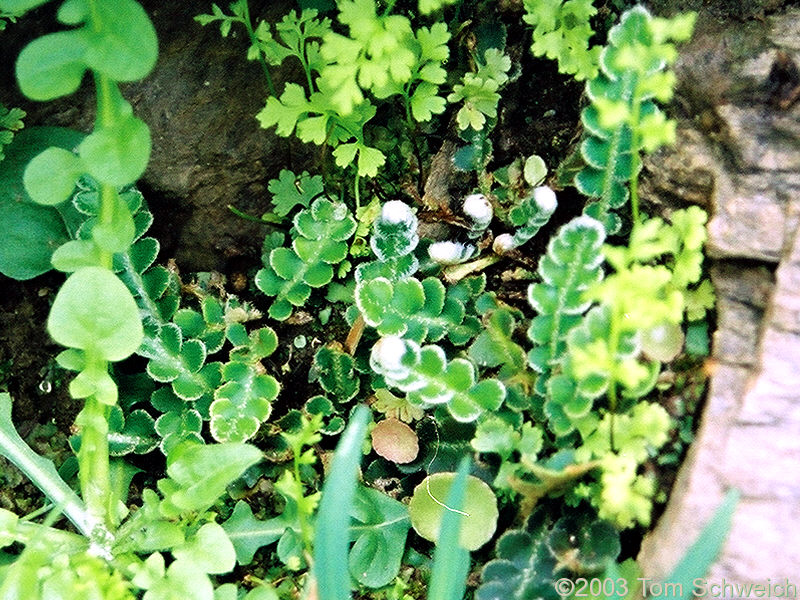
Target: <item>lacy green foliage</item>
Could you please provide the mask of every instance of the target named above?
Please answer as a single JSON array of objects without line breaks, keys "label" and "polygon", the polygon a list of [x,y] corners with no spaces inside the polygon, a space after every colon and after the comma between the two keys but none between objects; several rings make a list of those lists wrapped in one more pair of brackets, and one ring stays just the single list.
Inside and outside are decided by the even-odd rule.
[{"label": "lacy green foliage", "polygon": [[[528,422],[523,422],[519,416],[500,413],[486,416],[479,421],[474,436],[471,441],[472,447],[478,452],[498,454],[505,464],[516,452],[521,461],[535,462],[537,455],[543,448],[544,436],[541,428]],[[509,475],[503,467],[501,467],[501,474],[505,477]]]},{"label": "lacy green foliage", "polygon": [[495,121],[497,114],[497,108],[500,98],[499,90],[509,79],[508,72],[511,67],[511,59],[496,48],[489,48],[485,53],[481,60],[476,61],[477,71],[465,73],[461,83],[454,85],[452,93],[447,97],[447,101],[451,103],[465,102],[459,110],[456,119],[459,127],[462,131],[471,127],[475,132],[483,129],[488,119]]},{"label": "lacy green foliage", "polygon": [[554,523],[543,508],[538,508],[527,520],[523,528],[505,532],[496,543],[496,558],[487,563],[482,570],[482,583],[475,595],[476,600],[525,600],[532,598],[555,600],[559,597],[553,584],[556,577],[563,577],[570,573],[586,577],[603,572],[608,565],[614,562],[621,549],[617,532],[606,522],[593,520],[588,516],[573,518],[563,517]]},{"label": "lacy green foliage", "polygon": [[334,91],[331,98],[334,108],[343,115],[347,115],[364,100],[364,91],[369,90],[379,99],[402,93],[410,103],[412,112],[417,120],[429,120],[432,114],[444,112],[444,100],[435,96],[439,85],[444,82],[447,73],[439,64],[447,60],[449,53],[446,44],[450,36],[444,23],[437,23],[432,28],[422,27],[414,31],[408,18],[402,15],[378,14],[375,0],[344,0],[338,3],[338,21],[349,28],[350,38],[333,32],[326,33],[320,50],[323,57],[329,64],[322,70],[320,88]]},{"label": "lacy green foliage", "polygon": [[601,460],[602,473],[598,490],[590,496],[590,501],[597,507],[600,517],[613,522],[620,528],[628,528],[638,522],[645,526],[649,525],[652,500],[656,490],[656,481],[652,475],[641,475],[637,473],[638,466],[643,463],[667,441],[672,424],[672,420],[663,408],[655,403],[637,403],[627,414],[606,414],[601,420],[593,415],[584,421],[580,427],[584,443],[576,452],[576,458],[581,461],[596,458]]},{"label": "lacy green foliage", "polygon": [[334,277],[333,266],[343,261],[347,255],[347,240],[354,234],[356,223],[344,204],[320,198],[313,202],[310,208],[300,211],[293,219],[292,246],[272,248],[265,262],[265,266],[256,274],[256,285],[264,293],[275,298],[269,309],[269,315],[277,320],[284,320],[290,316],[294,306],[301,306],[308,300],[312,289],[327,285]]},{"label": "lacy green foliage", "polygon": [[678,58],[673,41],[684,41],[691,35],[696,14],[688,13],[669,20],[653,17],[640,5],[623,14],[620,23],[609,32],[609,44],[602,50],[599,74],[587,84],[587,92],[592,104],[582,111],[582,120],[587,133],[580,149],[586,165],[575,177],[575,183],[582,194],[597,200],[586,208],[586,212],[603,222],[610,235],[619,229],[619,217],[609,211],[623,207],[630,192],[626,186],[630,181],[634,218],[638,220],[638,201],[636,182],[641,165],[640,151],[651,152],[662,145],[672,143],[675,138],[675,122],[667,119],[656,103],[670,101],[675,83],[675,74],[664,69]]},{"label": "lacy green foliage", "polygon": [[312,201],[324,193],[322,177],[318,175],[311,176],[305,171],[299,176],[286,169],[282,169],[278,178],[270,181],[268,188],[272,196],[272,202],[274,206],[274,214],[280,217],[285,217],[298,205],[304,208],[308,208]]},{"label": "lacy green foliage", "polygon": [[311,377],[318,380],[323,389],[334,398],[337,403],[342,404],[354,398],[360,390],[360,381],[354,369],[355,361],[351,356],[335,348],[325,346],[319,349],[315,354],[312,366]]},{"label": "lacy green foliage", "polygon": [[559,72],[573,75],[578,80],[591,79],[596,77],[601,48],[597,46],[589,47],[589,41],[594,34],[589,20],[598,12],[590,0],[524,0],[525,13],[523,20],[534,27],[531,51],[536,56],[543,56],[558,61]]},{"label": "lacy green foliage", "polygon": [[554,368],[564,353],[567,333],[580,322],[582,315],[592,303],[584,298],[586,291],[603,278],[601,246],[605,238],[605,232],[599,222],[586,216],[574,219],[560,229],[555,237],[549,241],[547,253],[540,261],[538,269],[542,282],[533,284],[528,288],[528,300],[537,313],[531,322],[528,335],[535,345],[528,355],[530,364],[540,375],[535,389],[540,396],[547,396],[545,386]]},{"label": "lacy green foliage", "polygon": [[366,323],[375,328],[381,336],[396,335],[420,343],[427,341],[436,342],[447,336],[456,344],[465,344],[477,330],[474,318],[466,320],[466,310],[463,302],[452,294],[448,294],[443,284],[436,278],[430,277],[421,281],[411,277],[394,282],[382,277],[362,281],[357,284],[355,295],[356,304]]},{"label": "lacy green foliage", "polygon": [[[709,280],[702,280],[703,246],[707,237],[706,228],[707,214],[701,208],[695,206],[672,213],[669,225],[659,218],[649,219],[633,230],[627,247],[603,247],[608,262],[615,270],[591,295],[626,316],[626,323],[645,330],[665,322],[675,324],[681,323],[684,315],[691,321],[702,319],[709,308],[713,307],[714,295]],[[646,299],[648,304],[646,308],[640,303]]]},{"label": "lacy green foliage", "polygon": [[233,22],[240,21],[248,28],[252,43],[247,55],[251,58],[259,57],[276,66],[289,57],[296,57],[303,67],[307,88],[289,82],[280,97],[272,96],[257,117],[264,128],[276,126],[277,135],[288,136],[295,132],[302,141],[331,145],[337,166],[346,167],[355,162],[359,176],[375,176],[386,159],[384,153],[368,144],[364,130],[365,125],[375,114],[376,108],[368,98],[367,93],[380,100],[400,94],[408,120],[427,121],[445,110],[446,102],[439,94],[439,86],[445,82],[446,72],[441,65],[449,56],[448,42],[450,35],[444,22],[413,30],[407,16],[379,13],[374,0],[348,0],[337,3],[338,22],[349,31],[349,36],[334,32],[329,19],[317,19],[317,10],[303,10],[299,17],[294,10],[275,26],[275,36],[267,23],[261,22],[254,31],[250,25],[246,0],[233,4],[234,16],[227,16],[214,5],[214,15],[202,15],[197,19],[204,24],[219,20],[225,36]]},{"label": "lacy green foliage", "polygon": [[0,162],[5,158],[3,151],[5,146],[9,145],[12,141],[15,133],[22,129],[24,125],[22,119],[27,115],[24,111],[18,108],[7,108],[0,103]]},{"label": "lacy green foliage", "polygon": [[383,376],[388,384],[408,393],[409,402],[425,407],[446,404],[450,413],[457,421],[471,422],[487,411],[497,410],[502,404],[506,394],[505,386],[495,379],[477,380],[475,367],[472,362],[459,357],[449,361],[441,347],[433,345],[421,347],[414,341],[388,335],[377,342],[371,352],[370,365],[375,372]]},{"label": "lacy green foliage", "polygon": [[[568,335],[569,358],[565,362],[565,369],[578,383],[574,387],[563,381],[558,387],[563,409],[571,411],[570,418],[582,416],[589,409],[586,400],[608,393],[614,410],[616,401],[615,385],[622,385],[623,395],[629,398],[641,397],[654,386],[660,367],[659,360],[643,360],[641,356],[641,339],[646,337],[652,349],[658,340],[642,333],[660,332],[663,338],[664,327],[679,327],[686,312],[690,317],[699,318],[713,305],[713,293],[708,280],[691,290],[701,276],[702,247],[706,234],[704,226],[707,216],[698,206],[673,213],[673,225],[667,225],[660,219],[650,219],[632,230],[629,246],[620,247],[604,246],[604,254],[615,271],[589,292],[588,297],[598,299],[602,304],[591,310],[579,327],[574,328]],[[672,344],[671,340],[661,340],[666,344]],[[659,355],[655,350],[648,356]]]},{"label": "lacy green foliage", "polygon": [[419,0],[418,6],[419,10],[423,14],[429,14],[438,10],[449,4],[453,4],[456,0]]}]

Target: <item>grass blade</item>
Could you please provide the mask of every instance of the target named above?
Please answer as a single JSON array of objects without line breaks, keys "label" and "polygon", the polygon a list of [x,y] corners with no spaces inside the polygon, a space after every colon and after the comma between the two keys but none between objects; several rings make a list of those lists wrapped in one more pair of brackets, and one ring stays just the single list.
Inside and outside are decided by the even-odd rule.
[{"label": "grass blade", "polygon": [[315,528],[313,570],[317,583],[319,600],[350,600],[350,579],[348,569],[350,515],[356,487],[356,477],[362,454],[361,449],[369,417],[369,409],[362,405],[356,409],[350,422],[337,446],[329,473],[322,490],[322,495]]},{"label": "grass blade", "polygon": [[704,527],[696,540],[670,574],[665,581],[676,586],[665,586],[665,596],[667,590],[683,590],[682,599],[687,600],[691,598],[694,590],[693,583],[695,579],[704,577],[711,565],[716,559],[726,540],[732,524],[732,519],[739,497],[739,491],[732,488],[726,495],[709,522]]},{"label": "grass blade", "polygon": [[464,516],[452,508],[459,508],[463,505],[469,467],[469,459],[465,457],[460,463],[455,480],[448,494],[445,504],[450,508],[444,511],[438,541],[435,552],[431,578],[429,586],[428,600],[462,600],[466,587],[466,579],[470,566],[469,552],[459,545],[459,538],[461,519],[470,517]]}]

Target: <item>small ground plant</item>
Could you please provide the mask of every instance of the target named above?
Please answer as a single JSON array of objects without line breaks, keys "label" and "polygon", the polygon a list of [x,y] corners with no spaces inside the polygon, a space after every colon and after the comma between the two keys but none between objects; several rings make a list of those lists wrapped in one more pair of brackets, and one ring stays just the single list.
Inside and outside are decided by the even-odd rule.
[{"label": "small ground plant", "polygon": [[[582,215],[565,218],[539,156],[521,157],[503,168],[492,164],[492,133],[499,124],[503,89],[521,75],[507,53],[505,32],[464,42],[458,26],[471,3],[421,0],[413,11],[369,0],[338,0],[330,11],[292,10],[278,23],[253,22],[247,0],[196,18],[203,25],[218,23],[223,35],[242,25],[248,36],[247,57],[261,62],[269,95],[256,118],[262,127],[331,149],[325,176],[284,170],[269,185],[272,208],[261,221],[280,228],[264,236],[262,263],[247,301],[203,285],[185,285],[174,270],[158,264],[159,242],[146,234],[154,218],[135,184],[149,160],[150,132],[120,93],[118,83],[143,79],[157,60],[157,40],[149,17],[135,0],[66,0],[56,15],[69,29],[35,39],[20,54],[15,68],[23,94],[41,102],[73,93],[91,72],[99,103],[95,128],[88,136],[53,128],[17,132],[23,113],[0,109],[1,182],[0,213],[7,217],[16,243],[0,253],[0,272],[24,280],[54,269],[67,274],[52,304],[46,330],[65,349],[56,359],[70,373],[69,394],[83,402],[70,442],[78,463],[75,483],[25,444],[11,422],[11,396],[0,392],[0,450],[46,494],[49,504],[24,517],[0,508],[0,600],[35,598],[258,600],[301,597],[345,600],[352,596],[394,599],[559,599],[563,578],[604,577],[620,582],[615,597],[635,597],[639,570],[620,533],[650,527],[654,506],[665,495],[652,471],[662,449],[686,430],[663,407],[664,372],[676,357],[702,354],[715,295],[703,271],[706,214],[696,206],[649,218],[640,207],[638,184],[642,154],[674,141],[674,125],[659,108],[673,94],[676,44],[692,35],[694,14],[659,19],[638,5],[622,12],[603,46],[591,45],[594,8],[589,0],[526,1],[522,20],[532,28],[533,53],[558,60],[559,70],[585,81],[588,99],[573,186],[588,200]],[[452,168],[468,173],[473,188],[462,200],[429,201],[386,184],[401,163],[421,176],[430,169],[427,146],[437,134],[457,139]],[[289,386],[279,362],[307,339],[279,339],[300,312],[320,326],[296,405],[276,407]],[[670,581],[700,577],[719,548],[736,501],[732,494]],[[286,60],[298,61],[302,80],[277,89],[271,72]],[[427,238],[419,221],[433,213],[453,227],[437,239]],[[0,0],[0,16],[22,14],[43,0]],[[535,240],[545,249],[535,261],[524,252]],[[163,471],[141,473],[139,454]],[[525,294],[505,294],[503,277]],[[143,477],[134,499],[128,496],[136,476]],[[494,266],[516,264],[501,278]]]}]

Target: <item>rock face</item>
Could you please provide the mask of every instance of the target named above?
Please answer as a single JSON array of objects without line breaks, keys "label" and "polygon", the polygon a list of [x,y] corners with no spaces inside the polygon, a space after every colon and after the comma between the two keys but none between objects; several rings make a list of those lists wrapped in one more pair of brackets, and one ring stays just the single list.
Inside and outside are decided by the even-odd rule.
[{"label": "rock face", "polygon": [[[800,562],[800,552],[795,533],[800,527],[800,481],[797,476],[800,463],[800,232],[800,105],[774,98],[776,76],[784,94],[799,85],[790,70],[776,75],[773,67],[781,49],[792,61],[800,58],[800,11],[795,9],[747,26],[750,45],[742,45],[741,23],[721,27],[699,21],[696,39],[686,53],[679,74],[690,113],[699,117],[681,124],[676,149],[651,160],[646,193],[665,205],[677,199],[704,204],[712,216],[709,226],[709,255],[714,259],[711,274],[718,296],[718,328],[713,341],[714,372],[698,435],[679,474],[666,511],[652,534],[646,539],[639,557],[647,577],[665,577],[690,545],[730,487],[739,488],[741,496],[727,544],[708,577],[709,582],[764,583],[792,578]],[[770,89],[765,85],[773,72]]]},{"label": "rock face", "polygon": [[[159,59],[153,72],[143,81],[123,86],[123,93],[132,104],[135,112],[151,128],[152,144],[151,161],[140,185],[155,215],[153,234],[162,241],[164,259],[175,257],[184,271],[223,270],[228,261],[242,255],[258,257],[265,226],[232,216],[228,204],[257,217],[271,208],[267,182],[278,175],[281,168],[300,169],[307,161],[309,149],[290,148],[286,140],[260,128],[254,116],[263,107],[268,93],[265,78],[258,63],[245,60],[248,43],[243,27],[234,27],[228,39],[221,37],[218,25],[201,26],[192,19],[199,13],[210,12],[211,2],[166,2],[146,0],[142,3],[155,25],[159,40]],[[10,106],[20,106],[29,113],[25,125],[59,125],[90,131],[94,113],[94,93],[89,76],[76,95],[42,104],[28,102],[17,93],[11,68],[21,46],[43,33],[61,28],[55,24],[49,25],[55,6],[46,4],[0,34],[0,100]],[[274,23],[294,5],[288,2],[250,1],[252,18],[265,18]],[[272,74],[277,83],[297,75],[288,63]]]}]

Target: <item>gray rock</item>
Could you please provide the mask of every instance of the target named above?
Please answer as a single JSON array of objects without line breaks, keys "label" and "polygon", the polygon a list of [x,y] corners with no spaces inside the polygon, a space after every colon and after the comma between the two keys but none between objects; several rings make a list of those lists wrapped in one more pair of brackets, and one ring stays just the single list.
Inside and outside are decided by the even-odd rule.
[{"label": "gray rock", "polygon": [[[712,582],[765,583],[794,577],[800,556],[795,534],[800,526],[800,482],[797,477],[800,460],[800,235],[797,230],[800,207],[800,105],[783,110],[767,105],[757,82],[767,79],[776,46],[791,54],[800,48],[800,11],[794,10],[767,20],[771,28],[755,58],[733,65],[728,76],[754,86],[751,92],[702,110],[712,111],[713,130],[700,131],[687,122],[679,139],[689,141],[673,151],[676,155],[657,164],[667,169],[679,164],[676,173],[660,174],[648,190],[661,205],[700,198],[714,216],[709,224],[709,254],[716,259],[711,275],[718,294],[718,329],[714,335],[713,354],[715,367],[698,435],[679,474],[664,515],[643,544],[639,559],[647,577],[663,577],[669,572],[712,514],[727,488],[736,487],[742,494],[727,543],[708,579]],[[678,185],[694,173],[701,174],[700,192],[692,194],[690,187]],[[692,61],[684,61],[682,75],[691,79]],[[700,72],[710,63],[707,59],[695,67]],[[725,590],[725,597],[735,596],[735,590]]]}]

